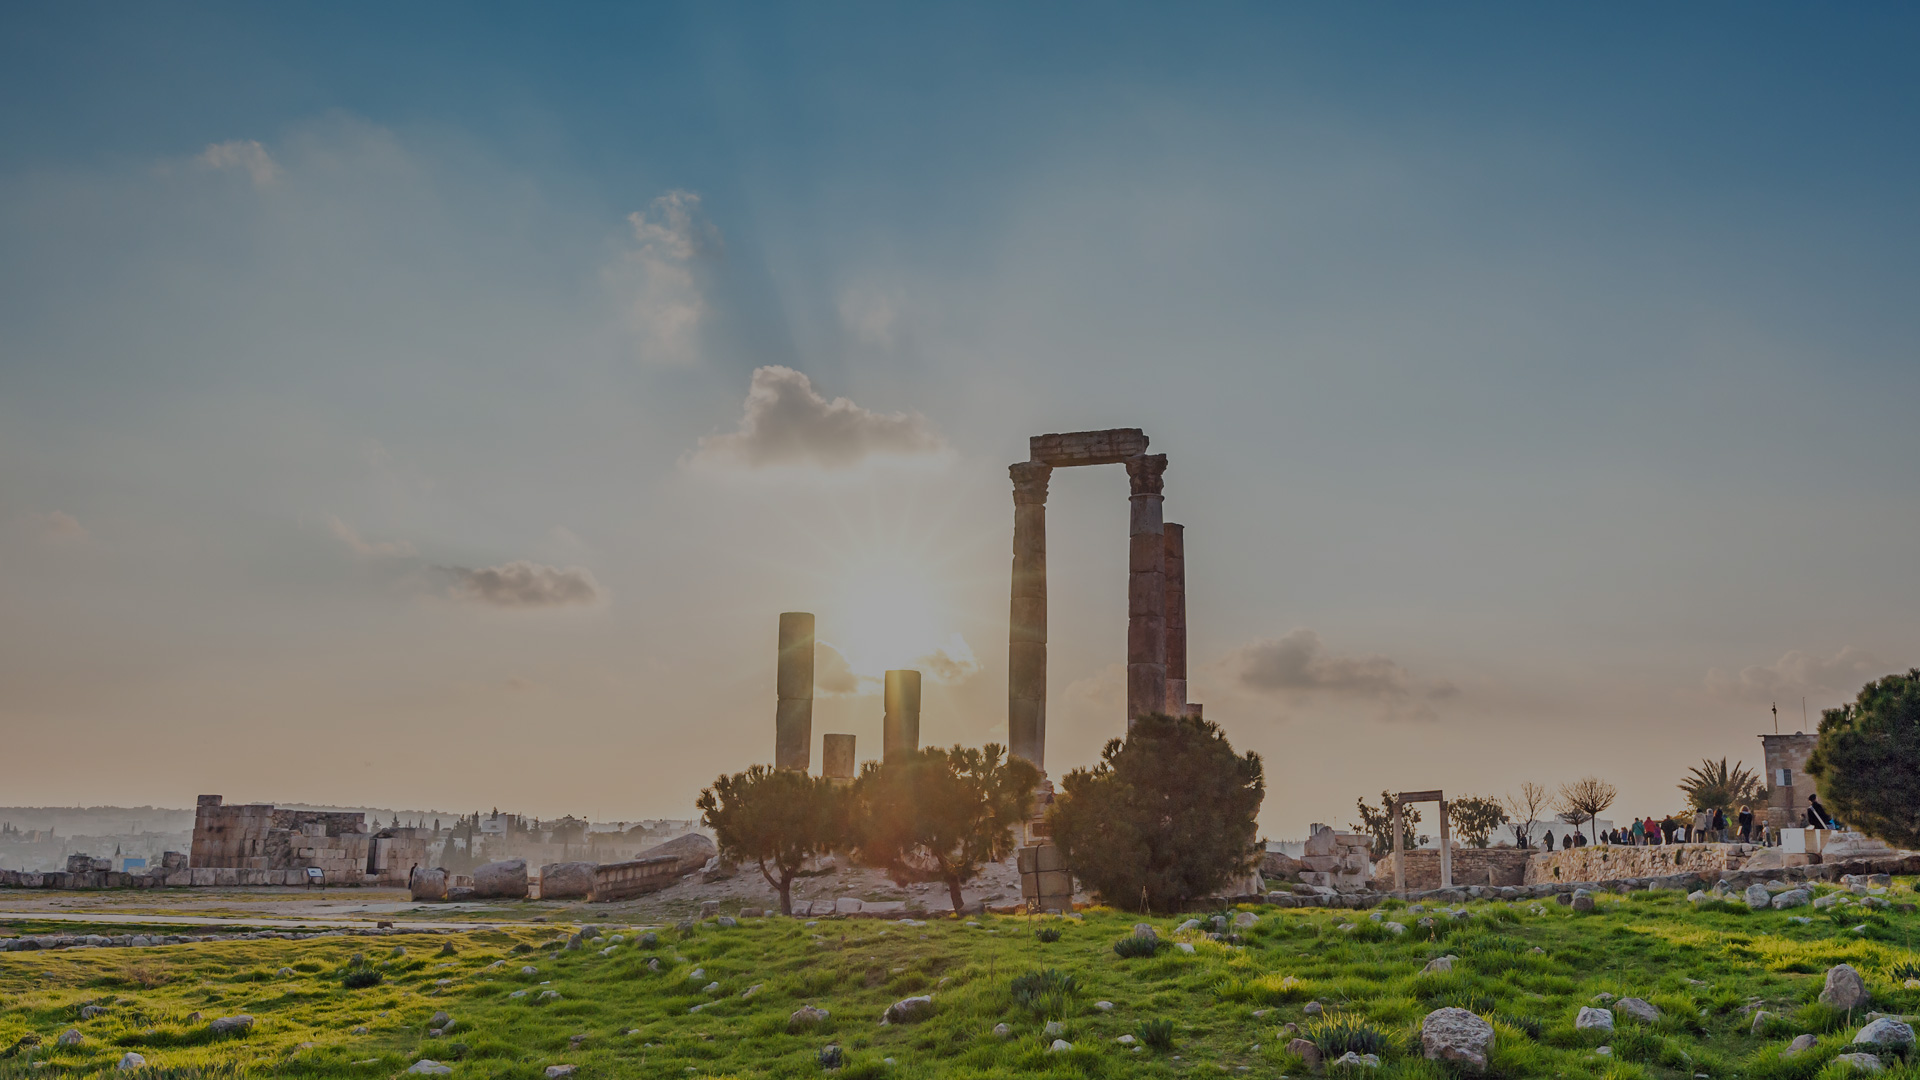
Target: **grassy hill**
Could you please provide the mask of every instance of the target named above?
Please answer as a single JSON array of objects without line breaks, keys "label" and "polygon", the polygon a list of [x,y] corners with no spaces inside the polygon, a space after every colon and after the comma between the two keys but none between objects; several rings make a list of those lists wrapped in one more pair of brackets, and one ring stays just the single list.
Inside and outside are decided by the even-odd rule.
[{"label": "grassy hill", "polygon": [[[1259,921],[1225,942],[1179,927],[1186,917],[1148,918],[1169,945],[1150,957],[1122,958],[1112,947],[1142,919],[1098,909],[1076,919],[983,918],[922,923],[774,919],[657,929],[654,943],[623,927],[568,950],[572,926],[523,925],[445,936],[405,935],[0,954],[0,1048],[35,1033],[45,1041],[0,1061],[0,1077],[57,1077],[111,1069],[129,1049],[145,1056],[151,1076],[393,1077],[424,1056],[448,1064],[456,1077],[541,1077],[550,1064],[578,1065],[577,1077],[820,1077],[822,1047],[843,1047],[842,1077],[1268,1077],[1306,1075],[1281,1025],[1292,1024],[1335,1054],[1350,1046],[1380,1053],[1379,1078],[1459,1075],[1420,1056],[1418,1028],[1427,1011],[1449,1004],[1468,1008],[1495,1023],[1491,1073],[1506,1077],[1807,1077],[1841,1074],[1844,1066],[1825,1066],[1865,1020],[1816,1003],[1825,970],[1844,961],[1865,974],[1878,1011],[1920,1012],[1920,988],[1906,990],[1916,916],[1887,910],[1761,911],[1719,902],[1694,911],[1678,893],[1603,896],[1592,913],[1548,902],[1474,902],[1455,910],[1415,912],[1395,902],[1375,912],[1251,909]],[[1621,1015],[1612,1034],[1575,1030],[1576,1012],[1602,993],[1650,1000],[1663,1014],[1645,1025]],[[1071,978],[1074,990],[1025,1006],[1011,992],[1016,976],[1051,969]],[[914,1024],[880,1025],[889,1003],[931,993],[932,1015]],[[214,1037],[206,1021],[245,1012],[257,1019],[248,1033]],[[357,952],[381,977],[377,985],[349,989],[342,980]],[[828,1011],[825,1023],[793,1029],[789,1016],[805,1004]],[[1787,1058],[1780,1051],[1803,1031],[1821,1036],[1815,1049]],[[449,1035],[430,1037],[428,1020],[443,1009],[456,1021]],[[1450,974],[1422,974],[1429,958],[1457,956]],[[1171,1023],[1171,1047],[1151,1047],[1155,1020]],[[70,1027],[84,1034],[78,1047],[52,1045]],[[1779,1017],[1751,1032],[1755,1005]],[[1051,1051],[1050,1020],[1073,1048]],[[105,1005],[105,1014],[81,1020],[86,1005]],[[1920,1076],[1918,1063],[1882,1075]],[[1914,899],[1903,882],[1893,899]]]}]

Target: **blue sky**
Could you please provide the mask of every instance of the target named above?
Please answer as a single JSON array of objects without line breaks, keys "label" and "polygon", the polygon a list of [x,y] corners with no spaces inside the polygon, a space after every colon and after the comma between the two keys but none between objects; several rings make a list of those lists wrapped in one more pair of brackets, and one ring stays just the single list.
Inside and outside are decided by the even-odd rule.
[{"label": "blue sky", "polygon": [[[1167,516],[1187,524],[1195,691],[1238,744],[1268,755],[1267,832],[1292,836],[1385,786],[1492,792],[1598,772],[1623,788],[1623,811],[1666,813],[1684,767],[1705,754],[1756,760],[1768,703],[1825,705],[1916,659],[1916,268],[1916,19],[1899,7],[1517,8],[719,7],[574,9],[16,5],[0,16],[0,723],[30,753],[87,745],[95,770],[27,779],[18,801],[187,805],[188,795],[647,816],[687,814],[701,782],[770,755],[775,615],[812,609],[851,670],[814,725],[879,743],[875,664],[928,667],[928,741],[1004,741],[1008,464],[1040,432],[1140,425],[1169,456]],[[1050,768],[1088,762],[1122,726],[1125,488],[1111,471],[1055,477]]]}]

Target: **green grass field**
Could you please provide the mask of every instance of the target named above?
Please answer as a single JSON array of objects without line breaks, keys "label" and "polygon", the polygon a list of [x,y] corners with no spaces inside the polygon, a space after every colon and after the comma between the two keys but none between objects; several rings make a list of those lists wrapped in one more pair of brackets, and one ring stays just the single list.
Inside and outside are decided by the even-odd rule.
[{"label": "green grass field", "polygon": [[[1879,1011],[1920,1012],[1920,989],[1904,989],[1916,916],[1896,913],[1751,912],[1730,903],[1695,912],[1674,892],[1600,897],[1597,911],[1581,914],[1549,901],[1469,903],[1465,919],[1441,913],[1431,929],[1396,902],[1376,911],[1409,927],[1397,936],[1364,911],[1247,909],[1261,916],[1236,945],[1174,930],[1185,917],[1150,918],[1163,937],[1195,946],[1124,959],[1112,948],[1140,919],[1099,909],[1079,919],[936,919],[920,926],[873,920],[754,919],[724,930],[710,920],[684,934],[666,926],[651,947],[629,929],[566,951],[571,926],[523,925],[495,931],[0,954],[0,1049],[32,1034],[44,1041],[0,1060],[0,1079],[109,1072],[129,1049],[147,1058],[142,1076],[389,1077],[424,1057],[450,1064],[456,1077],[541,1077],[549,1064],[577,1064],[579,1077],[809,1077],[825,1075],[817,1055],[830,1042],[845,1048],[841,1077],[1266,1077],[1307,1075],[1280,1028],[1290,1022],[1329,1043],[1380,1044],[1379,1078],[1457,1075],[1419,1056],[1418,1023],[1433,1007],[1463,1005],[1495,1022],[1492,1074],[1513,1077],[1825,1077],[1864,1017],[1836,1013],[1815,1002],[1827,967],[1846,961],[1864,973]],[[1574,1030],[1577,1009],[1601,992],[1649,999],[1665,1014],[1650,1026],[1621,1017],[1612,1035]],[[1072,977],[1074,991],[1017,1004],[1012,980],[1048,968]],[[905,996],[931,993],[935,1012],[921,1023],[880,1026],[884,1007]],[[1116,1039],[1147,1034],[1152,1021],[1171,1022],[1173,1046],[1133,1050]],[[377,985],[351,990],[342,981],[355,952],[383,976]],[[206,1021],[245,1012],[257,1020],[245,1035],[211,1036]],[[790,1032],[789,1015],[804,1004],[830,1011],[826,1024]],[[1816,1049],[1787,1059],[1779,1051],[1798,1032],[1822,1036]],[[1747,1007],[1758,1002],[1782,1018],[1754,1036]],[[1073,1049],[1054,1053],[1042,1028],[1057,1019]],[[450,1035],[429,1037],[428,1019],[443,1009],[456,1019]],[[1430,957],[1459,956],[1451,974],[1420,974]],[[1920,1078],[1920,1059],[1882,1074]],[[71,1027],[85,1036],[77,1047],[53,1045]],[[1310,1022],[1304,1007],[1317,1000],[1326,1014]],[[106,1006],[105,1014],[79,1019],[87,1005]]]}]

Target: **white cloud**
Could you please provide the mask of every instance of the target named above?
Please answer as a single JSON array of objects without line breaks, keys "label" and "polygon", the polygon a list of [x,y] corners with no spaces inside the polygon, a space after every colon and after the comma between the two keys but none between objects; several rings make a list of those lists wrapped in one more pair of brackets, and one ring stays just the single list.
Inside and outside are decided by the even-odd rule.
[{"label": "white cloud", "polygon": [[852,696],[872,691],[878,680],[864,679],[855,673],[845,655],[838,647],[824,640],[816,640],[814,684],[816,694],[826,696]]},{"label": "white cloud", "polygon": [[253,140],[231,140],[210,145],[195,159],[208,168],[219,170],[243,170],[250,176],[256,187],[264,187],[276,179],[280,171],[279,166],[260,142]]},{"label": "white cloud", "polygon": [[895,341],[898,314],[896,305],[892,299],[879,293],[865,290],[846,290],[841,296],[837,310],[842,324],[849,334],[862,343],[883,348],[891,348]]},{"label": "white cloud", "polygon": [[1221,663],[1243,688],[1259,694],[1287,696],[1326,696],[1382,703],[1391,718],[1432,719],[1436,716],[1430,702],[1456,696],[1459,690],[1445,681],[1421,681],[1393,659],[1379,654],[1339,656],[1329,652],[1318,632],[1300,627],[1276,639],[1260,639],[1232,651]]},{"label": "white cloud", "polygon": [[357,556],[364,558],[377,558],[381,559],[413,557],[416,553],[412,545],[403,541],[370,542],[363,539],[354,528],[336,516],[329,515],[327,519],[329,531]]},{"label": "white cloud", "polygon": [[937,683],[955,684],[966,680],[981,672],[981,666],[971,648],[961,635],[956,631],[945,645],[917,659],[911,666],[922,671],[925,677]]},{"label": "white cloud", "polygon": [[1896,669],[1872,653],[1848,645],[1829,657],[1798,650],[1790,651],[1771,663],[1747,667],[1735,673],[1720,669],[1711,669],[1706,678],[1707,690],[1722,698],[1745,701],[1772,701],[1812,694],[1839,695],[1850,698],[1865,684]]},{"label": "white cloud", "polygon": [[554,567],[522,560],[485,568],[439,567],[454,579],[450,593],[454,598],[506,608],[531,608],[594,604],[603,599],[603,592],[589,571],[581,567]]},{"label": "white cloud", "polygon": [[925,417],[915,412],[880,413],[862,407],[843,397],[827,400],[814,389],[807,375],[784,366],[765,366],[754,371],[740,423],[736,431],[702,438],[692,463],[751,468],[786,465],[804,465],[830,469],[850,467],[867,458],[925,456],[944,452],[945,443]]},{"label": "white cloud", "polygon": [[710,310],[694,268],[698,259],[721,251],[719,231],[701,218],[699,195],[675,189],[653,200],[647,211],[637,211],[629,215],[635,246],[605,271],[604,278],[620,307],[620,321],[643,361],[670,366],[693,364],[698,360],[698,333]]}]

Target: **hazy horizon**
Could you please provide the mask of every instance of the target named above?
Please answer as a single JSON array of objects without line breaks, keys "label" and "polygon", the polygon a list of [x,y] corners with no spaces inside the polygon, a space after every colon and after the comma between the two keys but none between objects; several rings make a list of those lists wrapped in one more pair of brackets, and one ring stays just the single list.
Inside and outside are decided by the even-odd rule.
[{"label": "hazy horizon", "polygon": [[[164,8],[15,5],[0,22],[0,727],[11,803],[191,805],[200,792],[284,805],[432,803],[611,821],[685,817],[714,776],[772,760],[777,614],[814,611],[823,643],[813,734],[854,732],[862,761],[878,752],[882,670],[926,670],[922,744],[1004,742],[1011,464],[1034,433],[1133,426],[1168,456],[1165,516],[1186,526],[1192,700],[1268,767],[1263,832],[1293,838],[1389,788],[1490,794],[1597,774],[1621,788],[1616,817],[1676,809],[1681,774],[1704,756],[1762,763],[1757,734],[1798,730],[1873,678],[1920,664],[1911,540],[1920,524],[1914,150],[1916,16],[1910,9],[1034,8],[286,8],[196,3]],[[1047,765],[1056,780],[1123,732],[1127,482],[1111,467],[1055,472],[1049,504],[1051,659]]]}]

